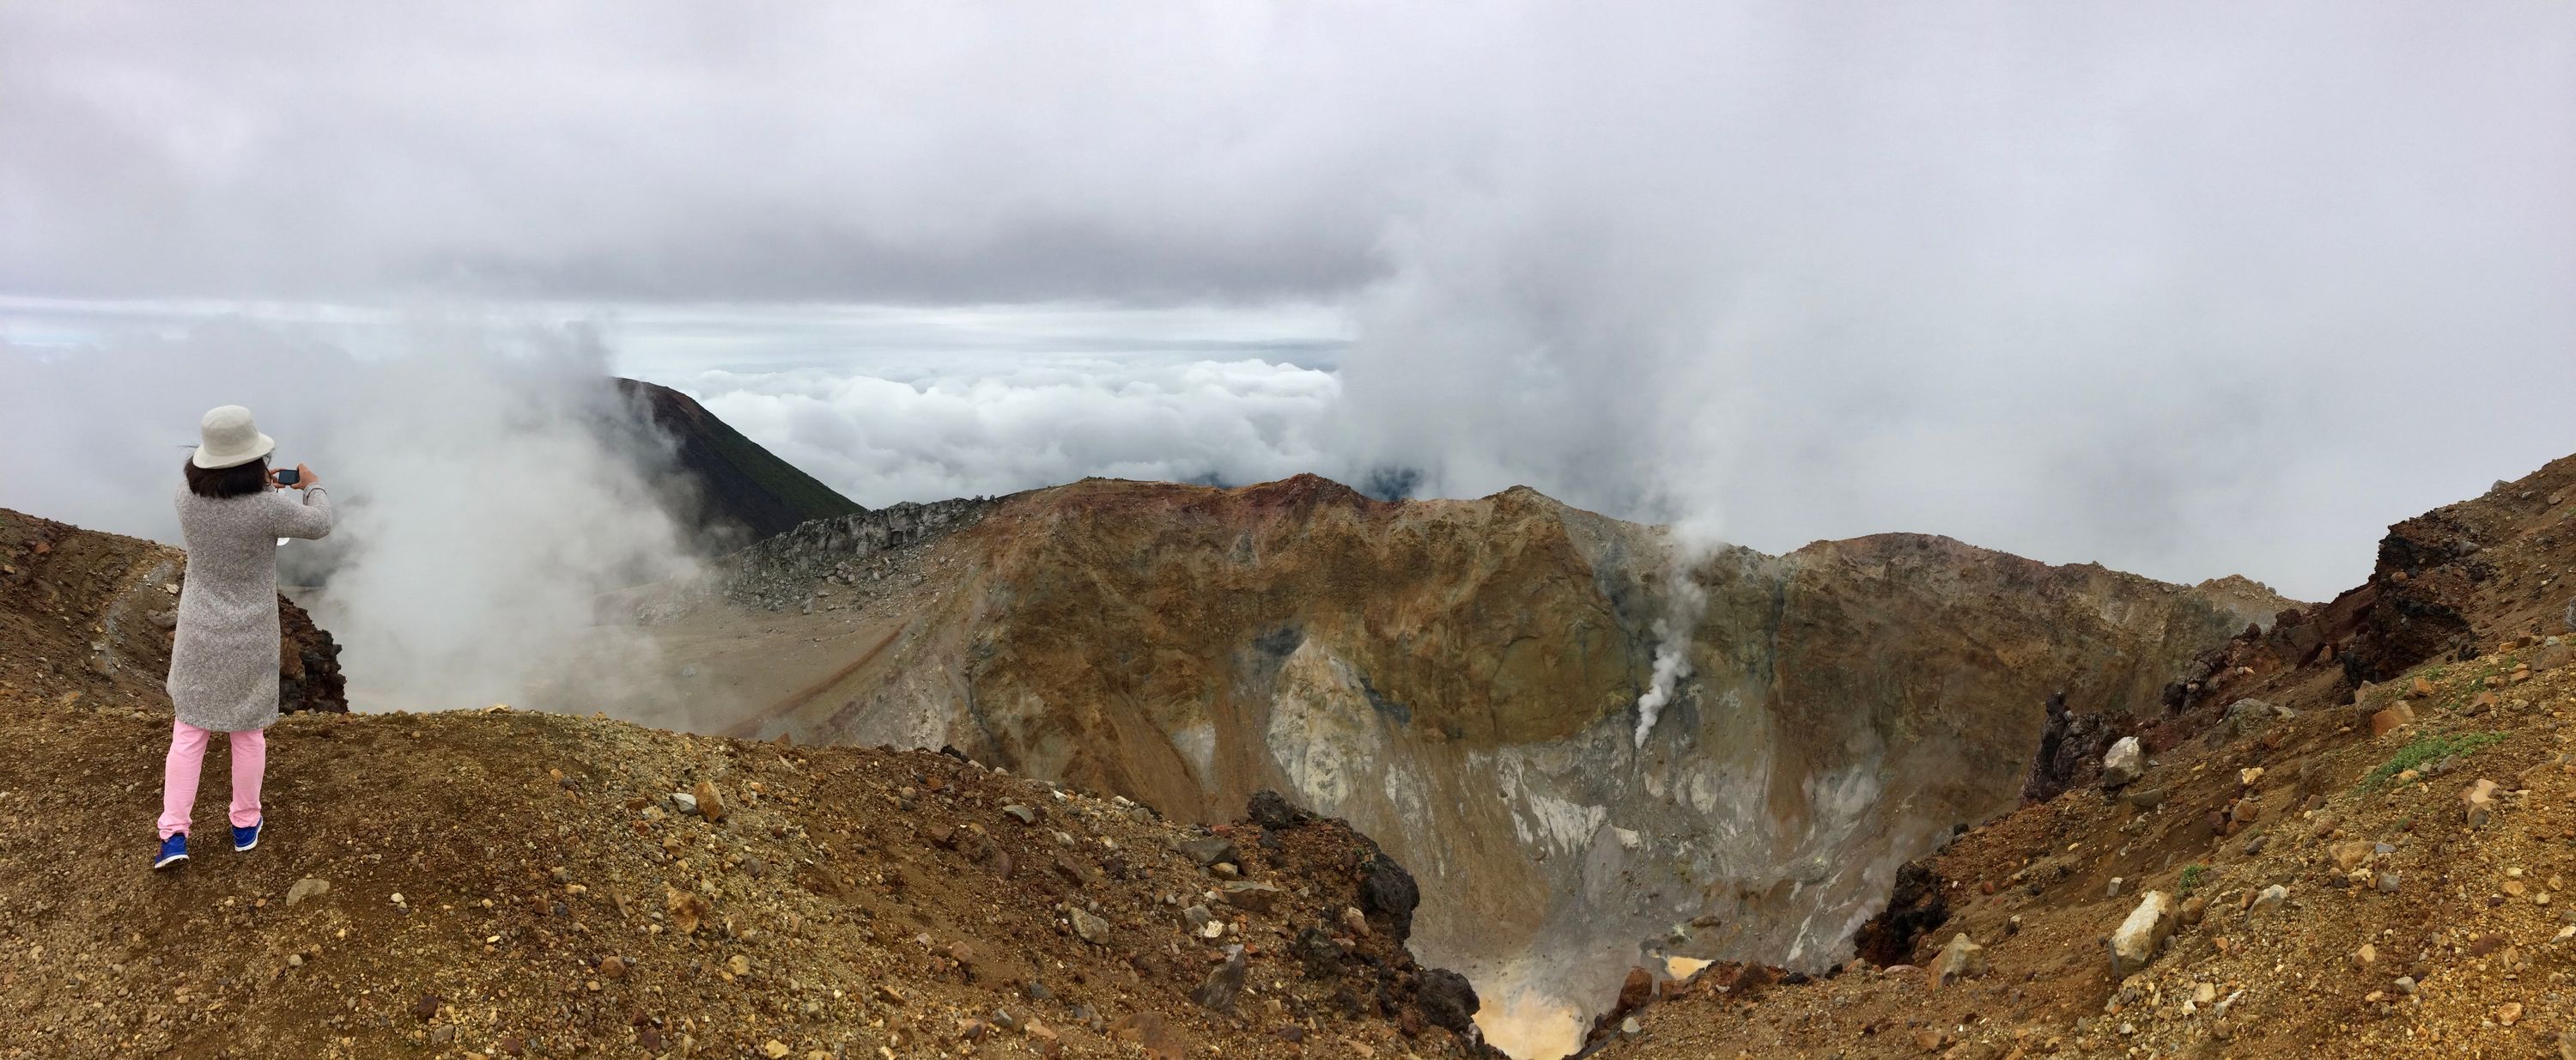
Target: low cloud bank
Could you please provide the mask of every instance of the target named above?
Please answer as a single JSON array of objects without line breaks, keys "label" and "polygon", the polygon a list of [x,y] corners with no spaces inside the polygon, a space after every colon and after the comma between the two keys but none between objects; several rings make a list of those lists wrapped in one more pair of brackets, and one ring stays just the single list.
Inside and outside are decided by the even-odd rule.
[{"label": "low cloud bank", "polygon": [[1327,426],[1342,389],[1332,372],[1260,361],[1146,362],[1076,358],[1050,359],[980,372],[889,378],[812,370],[769,374],[710,372],[669,381],[695,393],[718,416],[864,505],[1004,493],[1092,476],[1229,484],[1264,481],[1307,471],[1340,472],[1350,465]]}]

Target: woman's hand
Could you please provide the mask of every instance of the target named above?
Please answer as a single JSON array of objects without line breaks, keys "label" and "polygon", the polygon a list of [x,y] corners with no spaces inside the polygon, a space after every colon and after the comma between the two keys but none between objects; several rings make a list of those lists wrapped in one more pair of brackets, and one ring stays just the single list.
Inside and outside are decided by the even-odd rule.
[{"label": "woman's hand", "polygon": [[[295,469],[296,481],[291,488],[308,489],[319,485],[318,479],[308,465],[299,463]],[[283,472],[271,471],[271,488],[283,489],[290,488],[287,484],[277,481],[277,476]]]}]

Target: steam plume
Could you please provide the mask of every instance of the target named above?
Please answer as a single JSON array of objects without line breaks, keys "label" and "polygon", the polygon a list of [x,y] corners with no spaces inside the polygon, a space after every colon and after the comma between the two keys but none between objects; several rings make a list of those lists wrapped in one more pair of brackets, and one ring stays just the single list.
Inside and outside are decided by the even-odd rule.
[{"label": "steam plume", "polygon": [[0,347],[0,370],[47,400],[16,403],[0,422],[0,442],[42,453],[78,446],[79,475],[13,476],[0,487],[0,504],[101,529],[179,542],[171,502],[184,449],[205,406],[246,403],[280,444],[278,464],[310,463],[332,492],[339,525],[325,542],[288,544],[281,554],[281,581],[311,587],[304,600],[341,644],[355,709],[428,709],[496,703],[650,709],[649,691],[624,680],[650,645],[624,628],[594,624],[593,597],[616,586],[688,573],[694,564],[684,529],[666,512],[646,476],[668,453],[617,404],[603,350],[580,330],[513,333],[470,325],[420,324],[401,330],[392,347],[361,358],[308,333],[237,325],[204,326],[175,339],[134,340],[109,349],[47,355]]},{"label": "steam plume", "polygon": [[1669,581],[1672,587],[1667,613],[1653,622],[1651,628],[1657,640],[1649,688],[1637,701],[1638,719],[1633,742],[1641,750],[1665,707],[1677,697],[1679,683],[1693,675],[1691,656],[1692,633],[1708,604],[1706,591],[1684,571]]}]

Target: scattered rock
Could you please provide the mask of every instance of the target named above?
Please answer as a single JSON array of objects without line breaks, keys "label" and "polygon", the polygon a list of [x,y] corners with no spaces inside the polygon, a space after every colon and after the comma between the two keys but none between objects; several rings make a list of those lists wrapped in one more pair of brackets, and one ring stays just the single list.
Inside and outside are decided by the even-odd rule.
[{"label": "scattered rock", "polygon": [[287,892],[285,900],[287,907],[291,908],[307,899],[319,897],[328,893],[330,889],[329,882],[319,878],[307,877],[293,884]]},{"label": "scattered rock", "polygon": [[[1119,1018],[1108,1026],[1108,1035],[1115,1040],[1138,1043],[1149,1060],[1185,1060],[1192,1048],[1160,1015],[1149,1009],[1141,1009]],[[1301,1040],[1303,1036],[1302,1032],[1289,1041]]]},{"label": "scattered rock", "polygon": [[2144,967],[2154,959],[2175,924],[2171,900],[2163,892],[2151,890],[2144,893],[2141,901],[2111,935],[2109,943],[2113,976],[2120,977]]},{"label": "scattered rock", "polygon": [[704,818],[710,821],[722,821],[728,813],[726,805],[711,780],[701,780],[694,787],[693,791],[697,812]]},{"label": "scattered rock", "polygon": [[2549,671],[2576,661],[2576,648],[2562,643],[2547,645],[2533,652],[2528,661],[2529,668],[2535,672]]},{"label": "scattered rock", "polygon": [[1234,861],[1237,856],[1236,848],[1230,840],[1216,836],[1196,836],[1175,841],[1176,848],[1203,868],[1217,863]]},{"label": "scattered rock", "polygon": [[1243,947],[1238,945],[1227,947],[1226,957],[1191,993],[1191,999],[1202,1007],[1221,1013],[1232,1014],[1237,997],[1243,988],[1247,972],[1247,963]]},{"label": "scattered rock", "polygon": [[2370,722],[2372,737],[2376,739],[2400,728],[2413,724],[2415,720],[2414,712],[2405,700],[2393,701],[2390,706],[2373,714]]},{"label": "scattered rock", "polygon": [[2295,712],[2286,707],[2278,706],[2261,699],[2248,697],[2237,700],[2228,707],[2223,722],[2240,735],[2255,732],[2275,721],[2295,717]]},{"label": "scattered rock", "polygon": [[2481,827],[2490,822],[2496,804],[2495,797],[2498,785],[2492,780],[2482,778],[2462,791],[2461,797],[2466,818],[2471,827]]},{"label": "scattered rock", "polygon": [[1217,888],[1220,898],[1228,904],[1255,912],[1266,912],[1272,909],[1283,892],[1277,885],[1256,881],[1222,882]]},{"label": "scattered rock", "polygon": [[1102,919],[1077,906],[1070,909],[1070,918],[1076,934],[1085,941],[1097,945],[1106,945],[1110,936],[1111,926]]},{"label": "scattered rock", "polygon": [[2142,775],[2145,765],[2143,752],[2136,736],[2122,738],[2114,743],[2103,759],[2101,782],[2105,789],[2116,789],[2132,783]]},{"label": "scattered rock", "polygon": [[1343,928],[1354,936],[1364,938],[1368,936],[1370,931],[1365,914],[1355,907],[1345,906],[1341,912],[1340,917]]},{"label": "scattered rock", "polygon": [[1982,947],[1972,941],[1966,933],[1958,933],[1942,948],[1930,964],[1930,988],[1935,990],[1961,979],[1987,971],[1988,963]]},{"label": "scattered rock", "polygon": [[2275,884],[2265,888],[2252,898],[2249,908],[2249,915],[2260,915],[2280,908],[2286,903],[2287,891],[2286,886]]},{"label": "scattered rock", "polygon": [[1003,807],[1002,812],[1014,818],[1024,825],[1035,825],[1040,818],[1039,811],[1032,807],[1024,804],[1011,804]]},{"label": "scattered rock", "polygon": [[597,970],[603,978],[614,980],[622,979],[627,971],[627,965],[623,958],[617,955],[611,954],[600,959]]},{"label": "scattered rock", "polygon": [[695,796],[685,792],[673,792],[668,795],[668,800],[677,812],[684,814],[695,814],[698,810],[698,801]]},{"label": "scattered rock", "polygon": [[1623,1013],[1640,1009],[1652,1000],[1654,989],[1654,980],[1652,974],[1642,967],[1633,967],[1624,979],[1615,1001],[1613,1011]]}]

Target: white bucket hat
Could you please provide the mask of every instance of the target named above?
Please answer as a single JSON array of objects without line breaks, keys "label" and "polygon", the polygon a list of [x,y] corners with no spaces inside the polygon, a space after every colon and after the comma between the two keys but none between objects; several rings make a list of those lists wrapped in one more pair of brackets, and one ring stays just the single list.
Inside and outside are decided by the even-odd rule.
[{"label": "white bucket hat", "polygon": [[201,420],[201,444],[194,452],[190,461],[199,468],[218,469],[239,466],[269,455],[274,450],[274,439],[258,431],[248,408],[236,405],[226,405],[209,410]]}]

